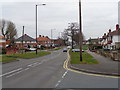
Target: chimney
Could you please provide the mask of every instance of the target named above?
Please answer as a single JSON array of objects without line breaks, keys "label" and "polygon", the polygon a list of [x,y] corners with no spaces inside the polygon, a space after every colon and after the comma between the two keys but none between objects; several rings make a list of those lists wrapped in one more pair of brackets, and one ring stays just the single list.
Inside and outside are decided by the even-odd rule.
[{"label": "chimney", "polygon": [[45,37],[48,38],[48,36]]},{"label": "chimney", "polygon": [[104,36],[106,36],[106,33],[104,33]]},{"label": "chimney", "polygon": [[119,30],[119,24],[116,25],[116,30]]},{"label": "chimney", "polygon": [[41,35],[38,36],[41,37]]},{"label": "chimney", "polygon": [[109,29],[109,34],[111,31],[111,29]]}]

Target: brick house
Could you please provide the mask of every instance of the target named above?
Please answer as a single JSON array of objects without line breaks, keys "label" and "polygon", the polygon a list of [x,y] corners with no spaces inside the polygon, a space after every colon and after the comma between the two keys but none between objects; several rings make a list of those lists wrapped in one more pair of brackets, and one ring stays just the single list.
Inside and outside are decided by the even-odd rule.
[{"label": "brick house", "polygon": [[37,39],[38,45],[42,45],[46,47],[50,47],[51,43],[51,39],[47,36],[43,36],[39,35],[39,37]]},{"label": "brick house", "polygon": [[[24,35],[15,40],[16,46],[20,48],[25,47],[35,47],[36,45],[36,40],[35,39],[31,37],[26,34],[24,34]],[[22,47],[22,43],[23,41],[23,45]]]},{"label": "brick house", "polygon": [[6,46],[6,41],[5,37],[1,36],[0,37],[0,46],[1,48]]},{"label": "brick house", "polygon": [[112,31],[111,30],[110,28],[109,31],[106,35],[106,32],[103,37],[102,36],[101,45],[103,45],[103,48],[114,49],[119,49],[120,47],[120,29],[118,23],[116,26],[116,30]]}]

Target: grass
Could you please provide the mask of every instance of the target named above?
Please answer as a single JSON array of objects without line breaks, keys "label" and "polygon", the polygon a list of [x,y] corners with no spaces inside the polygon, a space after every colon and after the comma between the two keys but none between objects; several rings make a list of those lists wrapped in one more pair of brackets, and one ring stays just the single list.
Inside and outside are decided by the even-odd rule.
[{"label": "grass", "polygon": [[98,61],[93,58],[94,57],[89,54],[90,53],[85,52],[81,53],[84,55],[82,55],[83,61],[80,61],[80,59],[79,52],[72,52],[70,49],[70,53],[69,51],[71,58],[71,59],[70,63],[73,64],[98,64]]},{"label": "grass", "polygon": [[10,62],[15,61],[19,58],[26,59],[36,58],[42,56],[50,54],[50,52],[38,52],[37,56],[35,52],[28,52],[30,53],[19,54],[5,55],[0,56],[0,62],[5,63],[6,63]]},{"label": "grass", "polygon": [[[88,50],[88,45],[82,45],[82,49],[84,50]],[[74,48],[78,49],[80,47],[78,46],[74,47]]]}]

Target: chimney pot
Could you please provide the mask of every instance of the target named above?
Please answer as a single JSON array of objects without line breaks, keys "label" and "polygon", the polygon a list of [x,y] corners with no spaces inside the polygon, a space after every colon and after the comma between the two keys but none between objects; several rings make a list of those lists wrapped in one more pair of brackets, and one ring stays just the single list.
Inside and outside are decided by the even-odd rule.
[{"label": "chimney pot", "polygon": [[111,32],[111,29],[109,29],[109,32]]},{"label": "chimney pot", "polygon": [[119,30],[119,24],[116,25],[116,30]]},{"label": "chimney pot", "polygon": [[41,35],[38,36],[41,37]]}]

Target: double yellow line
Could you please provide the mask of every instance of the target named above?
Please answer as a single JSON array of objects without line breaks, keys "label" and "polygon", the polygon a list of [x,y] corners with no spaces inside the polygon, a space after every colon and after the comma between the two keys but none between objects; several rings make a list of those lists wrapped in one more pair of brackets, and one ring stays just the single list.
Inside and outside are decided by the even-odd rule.
[{"label": "double yellow line", "polygon": [[69,51],[71,50],[68,50],[67,55],[68,56],[64,63],[63,68],[72,72],[73,72],[81,74],[89,75],[96,76],[103,77],[116,78],[120,78],[119,76],[111,76],[105,75],[95,74],[83,72],[75,70],[72,69],[68,67],[68,63],[70,59]]}]

